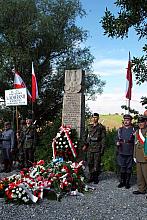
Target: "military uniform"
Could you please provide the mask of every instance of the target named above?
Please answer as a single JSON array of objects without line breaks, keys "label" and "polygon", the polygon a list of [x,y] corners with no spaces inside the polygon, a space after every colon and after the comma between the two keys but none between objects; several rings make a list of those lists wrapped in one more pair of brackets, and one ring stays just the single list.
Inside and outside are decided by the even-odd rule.
[{"label": "military uniform", "polygon": [[[141,136],[145,138],[146,136],[147,138],[147,127],[144,128],[136,130],[135,139],[134,158],[136,158],[137,168],[137,179],[138,191],[135,191],[132,193],[136,194],[145,193],[147,189],[147,157],[145,157],[144,152],[144,144],[141,140]],[[139,119],[139,123],[140,122],[145,120]]]},{"label": "military uniform", "polygon": [[[6,172],[10,172],[11,171],[12,161],[12,150],[14,150],[14,132],[9,126],[8,130],[7,127],[2,134],[2,150],[3,154],[4,166],[4,170],[2,171]],[[7,122],[6,121],[5,126],[10,125],[10,124],[11,123]]]},{"label": "military uniform", "polygon": [[88,146],[87,147],[87,161],[89,169],[90,175],[90,181],[94,181],[96,184],[98,181],[98,176],[100,173],[101,156],[104,152],[105,144],[106,130],[104,126],[102,124],[98,123],[95,125],[89,125],[85,133],[84,141],[84,145]]},{"label": "military uniform", "polygon": [[[117,160],[118,164],[120,167],[120,176],[121,174],[120,184],[117,186],[120,187],[126,186],[126,188],[130,188],[129,182],[130,180],[133,163],[133,159],[134,143],[134,136],[135,130],[133,126],[131,125],[127,126],[123,126],[118,129],[117,134],[116,140],[117,150]],[[125,114],[124,119],[131,119],[131,117],[130,115],[126,115]]]},{"label": "military uniform", "polygon": [[35,144],[35,142],[36,137],[35,137],[36,135],[35,128],[32,124],[28,127],[27,126],[25,130],[24,128],[24,135],[23,133],[24,139],[24,143],[23,147],[24,153],[24,166],[26,167],[30,167],[34,161]]},{"label": "military uniform", "polygon": [[21,126],[18,134],[18,140],[17,138],[18,144],[18,156],[20,167],[21,168],[25,167],[24,166],[24,142],[26,137],[25,137],[27,129],[26,124],[23,122],[21,122]]}]

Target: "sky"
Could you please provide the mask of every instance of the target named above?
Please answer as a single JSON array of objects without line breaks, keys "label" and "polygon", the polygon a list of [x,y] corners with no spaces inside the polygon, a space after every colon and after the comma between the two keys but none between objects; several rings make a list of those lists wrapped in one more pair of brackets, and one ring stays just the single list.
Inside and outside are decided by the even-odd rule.
[{"label": "sky", "polygon": [[[104,13],[106,7],[111,11],[115,13],[117,12],[118,8],[115,7],[113,0],[81,0],[83,7],[87,13],[86,17],[79,19],[77,25],[88,31],[88,38],[86,42],[85,41],[85,46],[90,47],[91,54],[94,55],[95,59],[93,65],[94,73],[99,75],[102,80],[107,81],[102,95],[98,95],[95,101],[86,101],[92,112],[97,112],[101,114],[126,113],[120,106],[127,104],[125,96],[126,88],[126,69],[128,64],[128,60],[129,52],[130,51],[132,57],[138,57],[142,55],[142,48],[145,43],[145,40],[138,41],[135,31],[133,29],[129,31],[128,38],[124,39],[113,39],[109,38],[102,33],[104,33],[100,23],[99,23]],[[130,105],[132,109],[136,109],[141,115],[145,109],[140,102],[140,98],[147,95],[147,82],[140,86],[136,84],[134,75],[133,78],[132,99]]]}]

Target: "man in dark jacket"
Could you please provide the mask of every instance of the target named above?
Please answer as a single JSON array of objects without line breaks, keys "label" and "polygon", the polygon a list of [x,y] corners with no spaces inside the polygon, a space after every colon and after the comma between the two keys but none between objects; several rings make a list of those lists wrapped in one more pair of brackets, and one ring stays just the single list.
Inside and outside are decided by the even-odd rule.
[{"label": "man in dark jacket", "polygon": [[116,140],[117,152],[117,160],[118,164],[120,167],[120,182],[118,186],[118,188],[124,187],[124,185],[126,189],[129,189],[130,187],[130,180],[132,169],[133,163],[133,159],[134,141],[134,132],[135,132],[134,128],[131,123],[132,119],[132,116],[128,114],[127,113],[124,117],[123,126],[118,129],[117,134]]},{"label": "man in dark jacket", "polygon": [[98,113],[94,113],[92,119],[92,121],[93,123],[89,125],[85,132],[84,141],[83,151],[87,150],[87,161],[89,169],[90,175],[89,182],[94,182],[96,185],[98,182],[98,177],[100,173],[101,156],[104,152],[105,144],[106,130],[104,126],[100,123],[98,122],[99,120],[99,115]]}]

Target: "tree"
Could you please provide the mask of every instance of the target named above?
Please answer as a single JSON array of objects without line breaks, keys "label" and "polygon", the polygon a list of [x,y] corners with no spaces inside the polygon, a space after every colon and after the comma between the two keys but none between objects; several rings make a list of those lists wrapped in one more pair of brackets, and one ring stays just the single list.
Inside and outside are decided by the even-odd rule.
[{"label": "tree", "polygon": [[[4,96],[4,90],[12,87],[14,77],[11,70],[13,66],[21,73],[21,76],[30,90],[31,86],[31,62],[33,61],[39,89],[39,100],[34,108],[36,117],[41,117],[42,120],[47,120],[52,118],[61,112],[64,81],[64,74],[65,69],[81,68],[87,71],[86,91],[90,94],[101,93],[104,82],[99,79],[101,78],[92,75],[91,66],[94,59],[90,52],[89,48],[81,48],[81,43],[85,41],[87,37],[87,32],[81,28],[77,27],[75,23],[77,16],[83,17],[87,13],[83,10],[79,0],[12,0],[14,1],[6,0],[1,0],[0,15],[0,80],[1,96]],[[94,88],[92,82],[94,82]]]},{"label": "tree", "polygon": [[[122,38],[128,37],[129,29],[134,28],[138,37],[138,39],[145,38],[146,40],[147,34],[147,26],[146,22],[147,16],[147,1],[141,0],[116,0],[114,4],[120,9],[116,16],[114,15],[106,8],[105,14],[102,19],[101,21],[105,36],[106,35],[108,35],[108,37],[117,38]],[[137,57],[133,57],[132,63],[134,72],[136,77],[136,83],[139,84],[143,83],[147,81],[147,44],[145,44],[143,48],[144,55],[143,56],[139,58]],[[147,104],[147,101],[145,97],[144,98],[141,104]]]}]

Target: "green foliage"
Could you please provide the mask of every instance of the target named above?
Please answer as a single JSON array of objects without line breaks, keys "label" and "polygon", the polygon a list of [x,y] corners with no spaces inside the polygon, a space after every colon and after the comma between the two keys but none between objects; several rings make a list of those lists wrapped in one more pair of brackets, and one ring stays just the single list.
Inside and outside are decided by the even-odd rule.
[{"label": "green foliage", "polygon": [[35,160],[37,161],[42,160],[42,159],[46,161],[51,160],[53,155],[52,150],[52,143],[53,139],[56,135],[58,131],[61,124],[61,119],[59,118],[54,121],[52,125],[48,125],[48,124],[45,126],[41,128],[43,129],[39,132],[39,136],[36,151],[36,156]]},{"label": "green foliage", "polygon": [[116,161],[116,150],[115,141],[116,133],[116,129],[111,129],[113,130],[107,130],[106,139],[106,148],[104,154],[102,158],[103,170],[106,171],[111,171],[116,172],[118,168]]},{"label": "green foliage", "polygon": [[[43,122],[53,119],[60,113],[62,106],[64,83],[64,73],[66,69],[81,69],[86,70],[86,93],[92,95],[98,92],[101,93],[104,83],[99,77],[92,74],[92,65],[94,58],[91,54],[89,48],[82,48],[81,43],[85,41],[88,36],[86,31],[76,25],[76,18],[79,17],[81,18],[87,14],[83,9],[79,0],[57,0],[53,1],[45,0],[12,0],[1,0],[0,15],[0,85],[1,91],[0,95],[4,98],[4,91],[13,87],[14,76],[12,73],[12,67],[15,67],[19,71],[21,76],[29,89],[31,90],[31,62],[34,61],[34,67],[39,89],[39,98],[38,102],[34,104],[34,111],[35,119],[40,120]],[[20,108],[21,112],[24,118],[26,110],[25,108]],[[31,108],[31,104],[28,104],[27,110]]]},{"label": "green foliage", "polygon": [[[119,11],[118,11],[117,15],[111,14],[113,13],[106,8],[105,14],[102,18],[101,22],[104,30],[104,35],[108,35],[108,37],[117,38],[122,38],[128,37],[129,30],[130,28],[134,28],[139,39],[144,38],[146,39],[147,33],[146,23],[147,15],[147,2],[143,0],[116,0],[114,4],[118,7]],[[143,48],[144,55],[142,57],[138,58],[133,57],[132,63],[133,67],[133,72],[135,73],[137,85],[143,83],[147,81],[147,44],[145,44]],[[145,100],[142,104],[147,104],[146,99]]]}]

